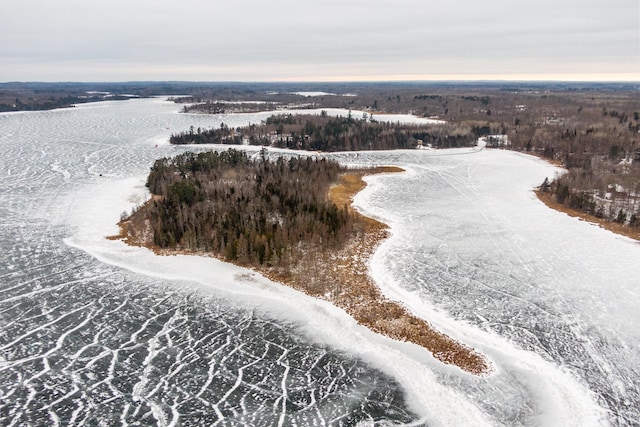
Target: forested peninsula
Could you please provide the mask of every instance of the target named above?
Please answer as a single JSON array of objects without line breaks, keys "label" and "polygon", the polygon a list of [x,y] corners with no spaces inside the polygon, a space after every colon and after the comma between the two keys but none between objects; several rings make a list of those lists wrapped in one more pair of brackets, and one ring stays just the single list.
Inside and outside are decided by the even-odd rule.
[{"label": "forested peninsula", "polygon": [[491,371],[490,363],[474,350],[433,329],[426,321],[410,314],[404,307],[385,298],[368,274],[368,261],[382,239],[387,237],[386,226],[360,214],[351,207],[351,197],[364,187],[363,174],[398,171],[395,169],[347,169],[336,162],[322,158],[296,157],[269,159],[264,150],[252,158],[244,151],[231,149],[223,152],[211,151],[181,154],[177,157],[158,159],[152,167],[146,183],[153,197],[130,215],[123,215],[120,235],[127,243],[148,247],[161,254],[187,253],[209,255],[253,269],[275,280],[315,297],[329,301],[346,311],[360,323],[379,333],[423,346],[442,362],[456,365],[466,371],[480,375]]},{"label": "forested peninsula", "polygon": [[436,123],[427,125],[391,123],[377,120],[366,113],[361,117],[355,117],[350,113],[346,116],[330,117],[323,111],[318,115],[305,114],[297,115],[289,113],[272,115],[260,124],[255,124],[245,127],[231,128],[223,124],[219,128],[205,129],[199,128],[171,135],[170,144],[223,144],[268,146],[291,149],[330,152],[347,151],[405,149],[413,149],[420,145],[442,148],[462,147],[474,145],[478,137],[484,134],[488,131],[480,126],[461,126],[443,123]]}]

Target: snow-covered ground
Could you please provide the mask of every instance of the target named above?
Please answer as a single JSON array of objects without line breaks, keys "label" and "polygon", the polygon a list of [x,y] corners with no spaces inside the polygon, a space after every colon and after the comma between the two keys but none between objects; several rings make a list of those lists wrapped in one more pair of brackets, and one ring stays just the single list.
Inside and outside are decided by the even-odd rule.
[{"label": "snow-covered ground", "polygon": [[405,167],[406,173],[373,176],[355,202],[361,210],[392,225],[392,236],[377,252],[370,270],[385,293],[450,335],[488,355],[497,371],[481,379],[440,363],[420,347],[383,338],[358,325],[341,310],[274,283],[251,272],[213,259],[185,256],[158,257],[146,250],[103,238],[114,233],[120,213],[145,200],[144,178],[153,159],[190,149],[165,144],[169,133],[196,127],[258,123],[264,114],[208,115],[176,115],[178,107],[157,99],[94,104],[51,112],[0,115],[0,146],[4,151],[0,179],[3,282],[0,287],[0,414],[5,424],[58,420],[62,423],[117,419],[125,424],[143,420],[161,425],[188,423],[189,414],[259,425],[326,424],[372,419],[433,425],[633,425],[640,416],[638,391],[640,354],[638,278],[633,274],[640,256],[639,244],[544,207],[530,189],[556,173],[554,168],[537,159],[512,152],[470,149],[332,154],[345,164],[390,164]]}]

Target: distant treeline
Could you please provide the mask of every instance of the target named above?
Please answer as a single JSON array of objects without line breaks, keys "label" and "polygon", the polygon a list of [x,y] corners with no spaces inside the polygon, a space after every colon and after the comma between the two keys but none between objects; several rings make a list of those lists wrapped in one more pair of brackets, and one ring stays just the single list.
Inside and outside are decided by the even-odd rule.
[{"label": "distant treeline", "polygon": [[5,101],[0,103],[0,112],[21,111],[27,111],[50,110],[60,108],[66,108],[78,104],[103,101],[108,100],[124,100],[131,99],[133,96],[125,96],[117,95],[107,96],[103,94],[98,95],[82,96],[67,95],[60,97],[52,96],[45,98],[37,98],[29,97],[25,99],[21,98],[17,98],[9,102]]},{"label": "distant treeline", "polygon": [[381,122],[365,117],[358,119],[351,116],[345,117],[330,117],[324,112],[320,115],[298,115],[288,114],[271,116],[261,124],[236,129],[230,128],[223,124],[218,128],[210,129],[192,128],[187,132],[171,135],[170,140],[171,144],[246,144],[305,150],[316,150],[328,152],[340,151],[381,150],[415,148],[420,140],[425,145],[430,144],[434,147],[446,148],[473,145],[478,137],[483,134],[483,129],[445,124],[429,125],[415,125]]},{"label": "distant treeline", "polygon": [[152,237],[154,244],[160,247],[216,253],[227,260],[249,265],[253,264],[286,268],[291,259],[293,251],[316,244],[326,248],[344,241],[349,234],[353,219],[346,207],[339,207],[327,200],[328,188],[344,170],[337,162],[324,159],[298,158],[270,160],[263,154],[256,159],[252,159],[243,151],[231,149],[223,152],[186,153],[171,159],[165,158],[156,161],[148,177],[147,186],[155,198],[130,216],[130,223],[133,227],[133,234],[140,236],[145,228]]}]

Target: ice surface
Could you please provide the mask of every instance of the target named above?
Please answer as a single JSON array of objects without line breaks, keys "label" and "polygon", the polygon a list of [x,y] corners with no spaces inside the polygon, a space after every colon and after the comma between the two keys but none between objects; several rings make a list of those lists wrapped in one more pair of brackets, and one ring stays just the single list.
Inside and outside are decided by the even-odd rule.
[{"label": "ice surface", "polygon": [[[497,362],[500,373],[486,384],[488,396],[513,393],[510,385],[502,380],[522,382],[538,395],[537,419],[546,423],[579,424],[597,420],[597,410],[590,409],[592,398],[609,412],[609,421],[615,424],[634,424],[638,419],[637,359],[640,352],[638,276],[633,272],[640,259],[640,244],[550,209],[537,200],[531,189],[547,177],[552,178],[557,170],[539,160],[512,152],[487,150],[462,156],[454,152],[422,153],[405,163],[407,174],[370,178],[370,186],[355,199],[363,210],[392,224],[393,236],[376,254],[372,268],[379,283],[389,296],[403,301],[417,313],[433,320],[437,326],[455,336],[463,332],[461,339],[479,349]],[[491,398],[479,403],[491,411],[496,405]],[[477,327],[490,333],[476,335]],[[578,422],[576,417],[583,415],[588,418]]]},{"label": "ice surface", "polygon": [[557,171],[540,160],[510,152],[467,149],[333,154],[345,164],[395,164],[408,172],[368,178],[371,185],[355,199],[360,209],[391,224],[393,236],[377,251],[371,270],[384,292],[449,334],[488,355],[497,372],[481,379],[435,361],[427,352],[415,346],[386,339],[359,326],[341,310],[271,282],[251,272],[208,258],[180,256],[162,257],[103,237],[115,233],[119,214],[145,200],[144,177],[154,159],[190,149],[166,144],[169,134],[190,128],[257,123],[269,114],[206,115],[177,114],[176,106],[157,99],[93,104],[57,111],[0,115],[0,213],[2,217],[0,304],[0,418],[5,425],[106,423],[171,425],[221,422],[225,425],[352,425],[359,421],[445,425],[634,425],[639,418],[638,373],[639,344],[638,281],[633,271],[640,257],[640,245],[544,207],[530,190]]},{"label": "ice surface", "polygon": [[[174,129],[186,129],[196,121],[202,125],[217,124],[211,117],[190,118],[176,113],[176,105],[156,100],[91,104],[77,108],[47,112],[0,115],[0,208],[1,220],[0,266],[0,425],[214,425],[352,425],[363,420],[405,424],[418,418],[405,402],[404,392],[395,379],[350,354],[309,339],[302,322],[297,323],[271,310],[267,299],[251,297],[251,287],[271,286],[277,290],[283,287],[259,282],[246,271],[192,257],[186,260],[169,257],[166,263],[143,251],[105,240],[105,235],[114,233],[120,212],[144,201],[144,176],[154,159],[180,151],[164,142],[168,137],[167,122]],[[206,276],[206,290],[182,274],[175,264]]]}]

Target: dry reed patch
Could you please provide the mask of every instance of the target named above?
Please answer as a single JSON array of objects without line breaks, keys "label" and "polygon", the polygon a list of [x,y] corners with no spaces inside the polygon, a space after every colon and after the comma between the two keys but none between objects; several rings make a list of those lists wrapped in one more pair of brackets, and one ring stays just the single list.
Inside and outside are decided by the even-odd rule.
[{"label": "dry reed patch", "polygon": [[479,375],[489,373],[492,367],[486,358],[474,350],[436,330],[426,321],[413,315],[403,306],[384,297],[368,273],[368,262],[382,240],[388,237],[387,226],[376,220],[363,216],[353,209],[351,203],[352,197],[367,185],[362,178],[367,174],[404,171],[396,167],[350,172],[342,175],[339,183],[330,189],[329,199],[339,206],[347,205],[351,212],[357,216],[362,228],[349,243],[333,254],[334,268],[323,268],[328,283],[340,283],[338,292],[332,291],[330,300],[353,316],[358,322],[377,332],[396,339],[412,342],[426,348],[439,360],[445,363],[455,365],[468,372]]}]

